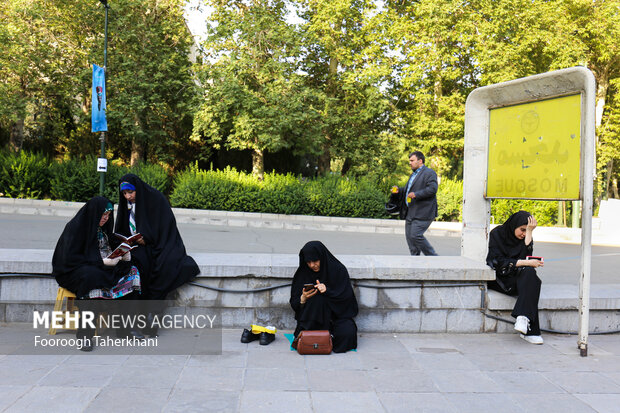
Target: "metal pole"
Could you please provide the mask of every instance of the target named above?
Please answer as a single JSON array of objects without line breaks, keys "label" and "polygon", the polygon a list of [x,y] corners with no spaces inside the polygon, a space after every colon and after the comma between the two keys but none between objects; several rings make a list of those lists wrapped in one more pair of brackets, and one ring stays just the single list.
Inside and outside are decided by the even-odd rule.
[{"label": "metal pole", "polygon": [[[595,106],[596,84],[593,76],[589,76],[583,96],[582,110],[587,114],[581,118],[584,119],[582,149],[583,175],[581,199],[582,211],[582,217],[581,245],[582,249],[581,266],[581,274],[579,296],[580,301],[579,316],[579,332],[578,347],[582,357],[587,357],[588,345],[590,300],[591,252],[592,230],[593,191],[595,171]],[[580,210],[576,209],[573,213],[577,214]]]},{"label": "metal pole", "polygon": [[[107,84],[107,48],[108,26],[108,11],[109,7],[106,0],[100,0],[104,6],[105,10],[105,17],[104,40],[104,73],[106,73],[104,80]],[[100,157],[105,159],[105,132],[102,131],[100,136],[101,150]],[[100,183],[99,192],[100,196],[104,196],[105,176],[105,172],[100,172]],[[106,89],[106,96],[107,94],[107,87]],[[107,101],[107,95],[106,98]]]}]

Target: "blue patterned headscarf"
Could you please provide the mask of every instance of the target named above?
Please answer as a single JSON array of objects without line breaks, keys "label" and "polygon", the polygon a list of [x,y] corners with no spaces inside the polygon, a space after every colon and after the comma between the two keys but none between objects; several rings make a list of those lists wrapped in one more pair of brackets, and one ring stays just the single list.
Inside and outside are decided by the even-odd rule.
[{"label": "blue patterned headscarf", "polygon": [[135,191],[136,189],[134,185],[128,182],[122,182],[120,185],[120,191],[127,190]]}]

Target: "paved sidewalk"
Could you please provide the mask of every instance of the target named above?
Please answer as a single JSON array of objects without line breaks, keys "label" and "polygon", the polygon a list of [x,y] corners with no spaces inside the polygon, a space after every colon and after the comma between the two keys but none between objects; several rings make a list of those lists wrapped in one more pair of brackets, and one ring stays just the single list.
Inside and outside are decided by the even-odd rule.
[{"label": "paved sidewalk", "polygon": [[[559,412],[620,412],[620,335],[590,337],[589,357],[583,358],[578,355],[575,336],[544,335],[545,345],[537,346],[526,343],[514,334],[360,334],[358,351],[327,356],[301,356],[290,350],[288,340],[278,331],[277,340],[268,346],[261,346],[256,342],[245,344],[239,342],[241,331],[225,330],[223,334],[223,355],[189,356],[102,355],[102,349],[95,349],[93,353],[58,356],[0,356],[0,411],[13,412],[38,411],[53,412],[57,411],[232,412],[365,412]],[[0,325],[0,349],[7,351],[30,333],[28,324]],[[158,340],[174,344],[174,332],[164,331]]]}]

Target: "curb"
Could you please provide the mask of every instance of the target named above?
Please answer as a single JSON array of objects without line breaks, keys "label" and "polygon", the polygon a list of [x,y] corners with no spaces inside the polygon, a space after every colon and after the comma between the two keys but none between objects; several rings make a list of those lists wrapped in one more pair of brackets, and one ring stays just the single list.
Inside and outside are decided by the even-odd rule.
[{"label": "curb", "polygon": [[[333,231],[404,235],[404,221],[395,219],[356,218],[260,213],[172,208],[178,223],[216,225],[235,227],[262,228],[296,230]],[[4,198],[0,198],[0,213],[12,214],[72,217],[85,203],[78,202]],[[538,227],[536,233],[536,241],[575,244],[581,244],[581,228]],[[599,218],[593,218],[592,245],[620,247],[620,237],[612,230],[602,231]],[[434,221],[426,234],[430,236],[445,237],[461,237],[462,222],[446,222]]]}]

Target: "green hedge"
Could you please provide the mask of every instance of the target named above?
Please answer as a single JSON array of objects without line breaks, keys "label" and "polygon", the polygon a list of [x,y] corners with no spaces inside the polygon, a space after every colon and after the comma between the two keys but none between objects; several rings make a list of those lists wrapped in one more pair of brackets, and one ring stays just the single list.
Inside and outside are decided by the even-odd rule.
[{"label": "green hedge", "polygon": [[[109,164],[106,176],[105,195],[114,202],[118,202],[118,179],[128,172],[134,173],[146,182],[165,194],[170,194],[171,204],[176,207],[233,211],[352,217],[386,218],[384,206],[389,194],[384,190],[386,185],[364,178],[343,177],[335,175],[310,179],[303,178],[290,174],[266,173],[263,182],[249,174],[231,168],[215,171],[200,170],[197,166],[192,166],[177,175],[173,183],[163,166],[148,164],[133,168],[122,167]],[[96,156],[53,163],[43,155],[22,151],[18,153],[0,151],[0,192],[4,196],[18,198],[47,198],[84,202],[99,193],[99,175],[96,171]],[[502,223],[513,213],[521,209],[526,210],[535,215],[540,226],[556,225],[558,205],[557,201],[509,200],[492,200],[491,210],[493,223]],[[462,181],[442,178],[438,190],[438,221],[460,221],[462,217]]]},{"label": "green hedge", "polygon": [[235,211],[355,217],[385,217],[384,207],[385,195],[373,182],[362,178],[358,179],[329,176],[307,180],[290,174],[282,175],[271,173],[266,174],[263,182],[251,175],[229,168],[219,171],[205,171],[193,166],[176,176],[174,188],[170,198],[172,206],[178,207]]},{"label": "green hedge", "polygon": [[[30,198],[39,199],[48,198],[67,201],[84,202],[99,194],[100,174],[96,172],[97,157],[89,156],[84,159],[72,159],[59,162],[52,162],[44,156],[40,154],[21,151],[17,153],[6,151],[0,151],[0,193],[7,197],[18,198]],[[104,195],[114,202],[118,202],[118,181],[125,174],[131,172],[141,177],[146,182],[165,194],[169,193],[171,188],[171,181],[165,169],[158,165],[143,165],[133,168],[119,166],[109,163],[105,179]]]},{"label": "green hedge", "polygon": [[0,154],[0,193],[4,194],[3,196],[15,198],[40,198],[45,196],[49,193],[50,185],[50,162],[48,158],[41,154],[22,151],[15,153],[3,150]]},{"label": "green hedge", "polygon": [[[80,202],[84,202],[99,194],[100,180],[100,174],[96,172],[97,157],[89,156],[84,159],[73,159],[52,164],[51,169],[52,174],[50,195],[52,199]],[[114,202],[118,203],[118,181],[124,175],[130,172],[135,174],[152,186],[164,193],[170,192],[170,180],[164,168],[158,165],[147,165],[131,168],[119,166],[109,163],[105,178],[104,195]]]},{"label": "green hedge", "polygon": [[438,208],[438,221],[453,222],[460,222],[462,219],[462,208],[463,188],[462,181],[442,178],[439,185],[437,194]]},{"label": "green hedge", "polygon": [[493,199],[491,205],[491,213],[495,224],[502,224],[514,213],[520,210],[525,210],[532,214],[536,219],[539,226],[554,226],[557,222],[558,201],[519,200],[501,199]]},{"label": "green hedge", "polygon": [[[526,210],[535,216],[540,226],[554,226],[557,221],[558,201],[523,200],[495,199],[491,201],[491,207],[492,223],[501,224],[512,214],[520,210]],[[462,181],[443,178],[440,183],[437,196],[438,200],[438,221],[451,221],[458,222],[462,220],[462,206],[463,188]]]}]

